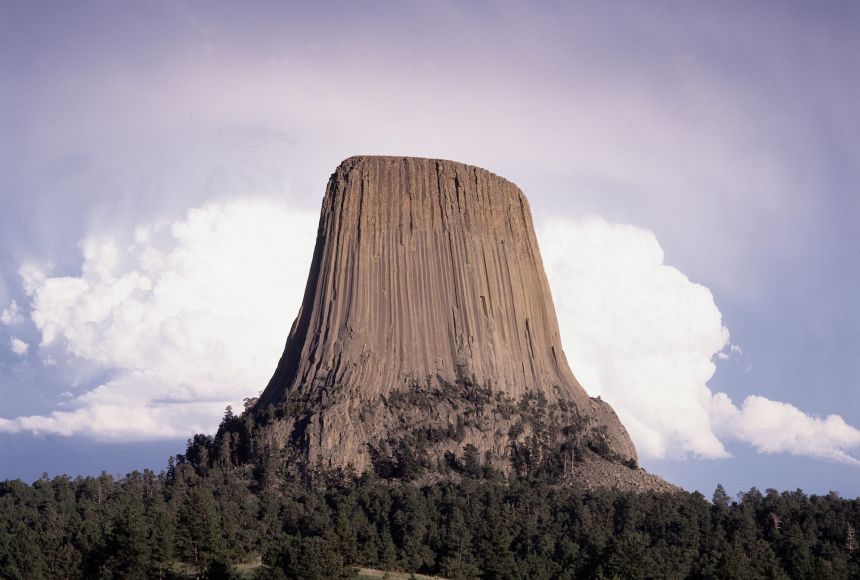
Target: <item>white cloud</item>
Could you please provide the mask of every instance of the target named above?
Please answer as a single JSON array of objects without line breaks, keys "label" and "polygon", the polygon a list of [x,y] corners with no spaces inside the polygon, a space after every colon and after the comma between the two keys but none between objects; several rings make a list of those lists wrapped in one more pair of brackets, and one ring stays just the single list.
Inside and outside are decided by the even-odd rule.
[{"label": "white cloud", "polygon": [[728,352],[724,349],[716,354],[717,359],[722,360],[726,360],[730,359],[733,355],[742,356],[743,354],[742,348],[738,345],[734,344],[727,344]]},{"label": "white cloud", "polygon": [[540,229],[541,247],[558,314],[565,351],[576,375],[590,394],[605,397],[616,409],[642,454],[659,457],[691,453],[705,457],[726,457],[728,453],[711,428],[708,412],[711,393],[706,384],[716,370],[712,357],[726,346],[729,336],[721,321],[721,315],[708,288],[691,282],[676,269],[663,264],[663,251],[653,233],[633,226],[614,224],[597,218],[580,221],[552,221]]},{"label": "white cloud", "polygon": [[[198,432],[213,432],[227,403],[237,404],[247,393],[244,389],[235,387],[229,392],[230,385],[210,385],[216,392],[210,397],[201,391],[191,392],[187,385],[174,387],[163,373],[156,370],[149,372],[130,372],[68,402],[62,394],[63,406],[74,406],[72,410],[57,410],[45,416],[39,415],[0,420],[0,431],[15,433],[25,431],[37,434],[84,435],[100,439],[139,440],[185,437]],[[218,361],[195,361],[217,365]]]},{"label": "white cloud", "polygon": [[186,435],[194,431],[212,431],[226,403],[236,405],[245,397],[257,393],[266,383],[279,358],[287,332],[300,303],[315,238],[317,215],[263,200],[246,200],[210,205],[189,211],[185,218],[170,224],[141,224],[130,241],[92,235],[82,242],[83,263],[79,277],[45,277],[35,265],[22,269],[22,280],[31,296],[30,315],[41,336],[40,348],[54,356],[64,352],[68,362],[97,366],[110,373],[112,379],[63,403],[63,409],[46,416],[23,417],[0,421],[0,430],[92,435],[98,437],[134,439]]},{"label": "white cloud", "polygon": [[19,268],[18,273],[22,281],[22,285],[23,289],[27,295],[32,295],[33,293],[45,279],[46,275],[43,269],[32,263],[25,263]]},{"label": "white cloud", "polygon": [[20,308],[15,300],[12,300],[8,307],[3,310],[0,314],[0,323],[6,326],[12,326],[21,323],[24,319],[20,312]]},{"label": "white cloud", "polygon": [[665,264],[662,248],[652,232],[634,226],[613,224],[597,217],[578,221],[554,219],[539,230],[542,252],[557,309],[565,350],[576,374],[591,395],[600,395],[613,405],[643,455],[660,458],[692,454],[706,459],[730,456],[722,441],[733,440],[745,442],[766,453],[783,452],[854,463],[847,450],[860,447],[860,433],[835,415],[823,420],[808,416],[795,407],[756,396],[747,397],[741,409],[734,406],[724,393],[713,394],[707,384],[715,371],[715,359],[741,354],[741,348],[731,343],[710,290],[692,282],[677,269]]},{"label": "white cloud", "polygon": [[813,417],[788,404],[753,395],[747,397],[740,408],[736,407],[725,393],[718,393],[713,397],[711,417],[716,431],[723,437],[747,442],[763,453],[789,453],[793,455],[805,455],[860,465],[860,461],[849,454],[850,450],[860,448],[860,430],[850,426],[839,415],[830,415],[824,419]]},{"label": "white cloud", "polygon": [[22,340],[17,338],[12,337],[10,341],[10,348],[12,352],[18,355],[22,356],[26,354],[29,348],[29,344]]}]

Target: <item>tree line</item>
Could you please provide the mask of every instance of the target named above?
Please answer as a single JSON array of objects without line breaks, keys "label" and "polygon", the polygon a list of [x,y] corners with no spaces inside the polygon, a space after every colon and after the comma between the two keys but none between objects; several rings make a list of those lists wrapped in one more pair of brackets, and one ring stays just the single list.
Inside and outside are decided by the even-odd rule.
[{"label": "tree line", "polygon": [[[12,579],[115,578],[353,578],[357,565],[458,578],[860,578],[860,559],[856,529],[860,522],[860,503],[831,494],[822,496],[754,489],[731,498],[719,485],[710,501],[698,493],[625,493],[609,489],[589,490],[557,485],[552,478],[538,475],[506,477],[482,467],[478,457],[465,457],[449,476],[427,484],[372,473],[318,472],[306,478],[281,473],[255,446],[253,420],[228,413],[217,436],[194,436],[184,453],[171,459],[163,472],[133,472],[123,477],[44,477],[30,485],[17,480],[0,482],[0,577]],[[240,574],[236,564],[256,561],[263,564]]]}]

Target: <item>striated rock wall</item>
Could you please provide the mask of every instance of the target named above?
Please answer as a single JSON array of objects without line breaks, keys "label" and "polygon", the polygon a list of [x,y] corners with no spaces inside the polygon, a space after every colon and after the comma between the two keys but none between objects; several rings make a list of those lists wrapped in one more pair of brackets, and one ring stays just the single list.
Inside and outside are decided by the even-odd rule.
[{"label": "striated rock wall", "polygon": [[[282,359],[256,406],[292,405],[290,414],[272,432],[274,443],[298,445],[311,463],[335,466],[351,463],[358,469],[369,466],[369,446],[409,427],[440,429],[458,420],[460,408],[455,396],[424,410],[379,411],[397,392],[450,393],[452,385],[464,392],[474,388],[515,401],[537,393],[549,404],[568,405],[602,432],[617,458],[636,460],[635,448],[611,408],[602,401],[590,399],[571,372],[561,347],[558,325],[525,196],[514,184],[485,170],[451,161],[396,157],[355,157],[345,160],[331,176],[323,203],[316,246],[302,306],[292,327]],[[494,434],[510,428],[507,418],[481,435],[469,434],[481,452],[504,464],[509,447]],[[485,410],[482,425],[495,425],[491,410]]]}]

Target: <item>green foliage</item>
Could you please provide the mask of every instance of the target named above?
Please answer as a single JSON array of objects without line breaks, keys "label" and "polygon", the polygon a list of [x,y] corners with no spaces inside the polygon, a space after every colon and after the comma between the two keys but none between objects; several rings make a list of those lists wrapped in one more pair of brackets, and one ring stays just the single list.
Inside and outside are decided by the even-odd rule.
[{"label": "green foliage", "polygon": [[[594,424],[593,418],[579,413],[576,408],[562,400],[551,402],[541,393],[527,392],[517,402],[499,391],[495,393],[462,377],[454,386],[437,377],[432,386],[417,384],[381,396],[378,403],[366,402],[359,414],[359,421],[372,422],[374,406],[384,408],[393,426],[387,440],[370,442],[368,449],[375,474],[382,478],[409,481],[416,479],[428,471],[455,471],[466,477],[498,479],[501,471],[512,472],[521,477],[556,480],[592,455],[633,468],[638,468],[634,460],[625,460],[614,453],[606,427]],[[463,443],[477,434],[487,434],[499,440],[507,439],[508,444],[482,458],[476,454],[477,448]],[[446,410],[447,424],[402,418],[417,409],[427,409],[426,416],[433,417],[441,408]],[[454,451],[448,448],[451,442],[459,444]]]},{"label": "green foliage", "polygon": [[[551,480],[529,475],[504,479],[487,471],[487,461],[470,445],[449,461],[461,477],[423,486],[341,471],[317,473],[316,484],[271,474],[278,466],[266,465],[263,441],[255,437],[255,419],[227,413],[216,437],[194,437],[185,453],[172,459],[163,473],[134,472],[124,477],[44,477],[31,485],[18,481],[0,482],[0,578],[36,580],[43,578],[238,578],[236,563],[263,560],[256,578],[350,578],[358,566],[462,578],[860,578],[860,558],[855,531],[860,525],[860,503],[834,495],[820,496],[752,489],[732,501],[720,485],[710,503],[699,493],[635,494],[610,490],[590,491],[554,485]],[[402,475],[422,470],[420,456],[394,447],[395,467]],[[530,466],[546,465],[545,447],[528,447]],[[554,410],[527,407],[524,422]],[[535,423],[523,427],[539,436]]]},{"label": "green foliage", "polygon": [[722,484],[718,484],[715,490],[713,495],[712,502],[715,507],[719,508],[724,509],[728,508],[731,500],[729,496],[725,490]]}]

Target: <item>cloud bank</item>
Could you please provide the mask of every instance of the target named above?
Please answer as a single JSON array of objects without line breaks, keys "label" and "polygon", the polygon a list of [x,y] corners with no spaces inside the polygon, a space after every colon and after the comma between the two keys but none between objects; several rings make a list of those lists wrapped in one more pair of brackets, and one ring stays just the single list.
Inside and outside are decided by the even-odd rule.
[{"label": "cloud bank", "polygon": [[850,426],[839,415],[830,415],[824,419],[810,416],[790,404],[770,400],[760,396],[747,396],[740,408],[736,407],[724,393],[717,393],[712,400],[711,417],[715,430],[726,437],[748,442],[762,453],[789,453],[793,455],[804,455],[859,465],[860,461],[849,454],[849,450],[860,448],[860,431]]},{"label": "cloud bank", "polygon": [[127,240],[95,235],[82,242],[83,263],[78,276],[49,277],[32,264],[21,269],[22,285],[30,298],[29,315],[41,337],[39,349],[49,357],[63,356],[71,366],[96,367],[106,373],[109,379],[88,389],[70,386],[73,397],[50,415],[0,420],[0,431],[91,435],[100,438],[139,439],[184,436],[196,431],[213,431],[226,404],[236,404],[260,391],[273,371],[304,288],[316,231],[316,216],[259,199],[209,205],[189,211],[186,217],[173,223],[141,224]]},{"label": "cloud bank", "polygon": [[613,405],[643,455],[658,458],[692,456],[717,459],[730,456],[724,442],[734,440],[750,444],[761,453],[787,453],[860,464],[849,452],[860,447],[860,432],[834,414],[823,420],[809,415],[791,405],[751,394],[738,408],[725,393],[712,393],[707,383],[716,371],[715,360],[741,355],[741,348],[732,344],[711,292],[664,262],[663,250],[653,232],[629,225],[613,224],[599,218],[576,220],[551,220],[539,229],[542,252],[557,309],[565,351],[578,378],[592,395],[600,395]]},{"label": "cloud bank", "polygon": [[[129,440],[187,436],[195,432],[213,432],[224,406],[257,394],[274,370],[290,325],[300,305],[316,231],[317,215],[261,198],[203,205],[173,223],[143,223],[125,238],[91,235],[81,243],[82,267],[76,276],[50,276],[38,264],[21,267],[21,282],[30,304],[9,304],[0,321],[20,326],[26,313],[41,340],[36,347],[45,365],[60,356],[65,364],[100,369],[104,379],[89,385],[71,385],[51,414],[0,419],[0,431],[46,433]],[[732,344],[711,292],[664,262],[663,250],[652,231],[592,218],[580,220],[551,220],[538,229],[542,251],[557,309],[565,348],[576,375],[591,394],[602,396],[614,406],[644,457],[728,458],[727,441],[747,442],[763,453],[788,453],[859,464],[850,452],[860,446],[860,432],[835,414],[820,420],[789,404],[751,395],[739,406],[707,386],[719,359],[740,355],[740,348]],[[12,342],[10,348],[22,356],[30,347]]]}]

